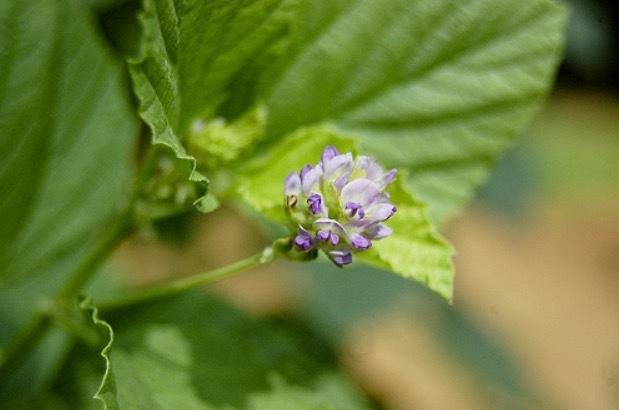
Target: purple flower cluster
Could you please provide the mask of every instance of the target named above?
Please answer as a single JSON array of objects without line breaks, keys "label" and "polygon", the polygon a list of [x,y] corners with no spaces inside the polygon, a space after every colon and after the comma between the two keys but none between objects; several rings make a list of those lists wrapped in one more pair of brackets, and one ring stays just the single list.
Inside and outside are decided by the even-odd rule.
[{"label": "purple flower cluster", "polygon": [[352,262],[352,253],[366,250],[372,246],[372,241],[386,237],[392,233],[392,229],[383,223],[396,212],[396,208],[389,200],[389,194],[384,190],[396,178],[397,170],[394,169],[385,173],[373,157],[361,156],[354,159],[351,153],[340,154],[334,146],[328,146],[323,151],[320,162],[315,166],[308,164],[298,173],[293,172],[285,179],[285,189],[287,214],[295,230],[294,246],[299,250],[309,252],[323,250],[334,263],[341,266]]}]

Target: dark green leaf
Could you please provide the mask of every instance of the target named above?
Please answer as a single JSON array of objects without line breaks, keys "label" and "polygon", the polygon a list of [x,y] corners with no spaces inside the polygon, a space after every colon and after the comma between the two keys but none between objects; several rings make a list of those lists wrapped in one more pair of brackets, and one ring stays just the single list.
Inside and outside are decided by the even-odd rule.
[{"label": "dark green leaf", "polygon": [[304,408],[336,408],[323,406],[332,398],[334,403],[347,403],[347,408],[362,408],[365,399],[335,370],[329,350],[299,326],[251,318],[201,293],[194,294],[142,306],[134,310],[120,312],[106,319],[114,328],[114,340],[109,358],[112,370],[106,377],[104,386],[109,386],[112,380],[116,387],[116,397],[112,397],[112,388],[103,398],[109,408],[113,408],[116,399],[120,409],[167,409],[172,408],[195,409],[209,409],[225,407],[262,409],[268,403],[290,403],[291,398],[299,399]]}]

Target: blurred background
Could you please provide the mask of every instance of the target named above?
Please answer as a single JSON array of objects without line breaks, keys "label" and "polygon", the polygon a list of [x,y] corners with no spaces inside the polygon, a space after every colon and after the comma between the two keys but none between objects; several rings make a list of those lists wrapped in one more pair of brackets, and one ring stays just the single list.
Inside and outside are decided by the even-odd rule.
[{"label": "blurred background", "polygon": [[[553,94],[525,133],[503,157],[475,200],[443,229],[457,251],[454,306],[449,306],[424,287],[383,272],[358,266],[342,270],[323,264],[278,264],[249,272],[214,286],[214,291],[255,315],[277,315],[305,322],[317,335],[332,342],[347,373],[387,409],[619,409],[619,99],[619,1],[570,0],[565,2],[571,11],[566,54]],[[181,273],[200,272],[250,255],[262,248],[261,227],[232,207],[225,207],[208,216],[190,216],[162,223],[157,229],[174,234],[178,241],[161,243],[146,231],[125,244],[117,255],[116,263],[123,272],[140,272],[124,276],[135,286]]]}]

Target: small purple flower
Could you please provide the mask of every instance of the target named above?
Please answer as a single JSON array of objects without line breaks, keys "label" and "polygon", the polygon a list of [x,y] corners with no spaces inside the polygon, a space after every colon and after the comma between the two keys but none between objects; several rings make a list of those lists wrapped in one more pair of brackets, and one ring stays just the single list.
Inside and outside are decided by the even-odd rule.
[{"label": "small purple flower", "polygon": [[397,211],[396,206],[389,202],[389,194],[384,191],[396,178],[397,170],[383,171],[382,166],[371,157],[361,155],[355,160],[351,153],[340,154],[334,146],[328,146],[323,151],[320,162],[314,166],[310,164],[303,167],[299,173],[293,172],[285,179],[285,189],[287,213],[295,232],[293,242],[295,247],[302,252],[321,250],[337,265],[341,266],[352,262],[352,254],[372,248],[372,241],[388,237],[393,231],[384,223]]},{"label": "small purple flower", "polygon": [[326,216],[326,211],[323,202],[322,195],[314,193],[307,198],[307,203],[309,207],[310,211],[313,215],[317,215]]}]

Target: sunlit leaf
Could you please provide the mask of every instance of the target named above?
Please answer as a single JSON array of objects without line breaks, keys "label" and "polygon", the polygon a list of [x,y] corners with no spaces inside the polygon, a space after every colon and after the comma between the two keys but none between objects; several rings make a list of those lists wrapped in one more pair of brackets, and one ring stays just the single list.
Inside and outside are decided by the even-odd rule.
[{"label": "sunlit leaf", "polygon": [[430,211],[436,221],[442,222],[470,197],[474,189],[484,178],[496,158],[527,123],[552,84],[552,79],[561,56],[565,13],[556,3],[546,0],[517,1],[467,0],[414,1],[332,0],[306,2],[299,28],[286,54],[271,69],[278,74],[266,75],[261,90],[269,108],[269,134],[275,139],[300,126],[328,122],[341,128],[345,133],[359,135],[362,151],[378,156],[386,165],[410,170],[410,182],[421,200],[430,205]]},{"label": "sunlit leaf", "polygon": [[391,195],[390,201],[396,205],[399,211],[388,221],[388,225],[393,228],[393,234],[383,240],[375,241],[371,249],[366,252],[359,253],[359,259],[369,264],[390,270],[404,277],[413,279],[427,286],[438,293],[446,299],[451,301],[453,289],[453,266],[451,262],[452,251],[443,239],[437,236],[427,218],[427,210],[425,205],[416,201],[406,189],[401,179],[397,179],[388,190]]}]

